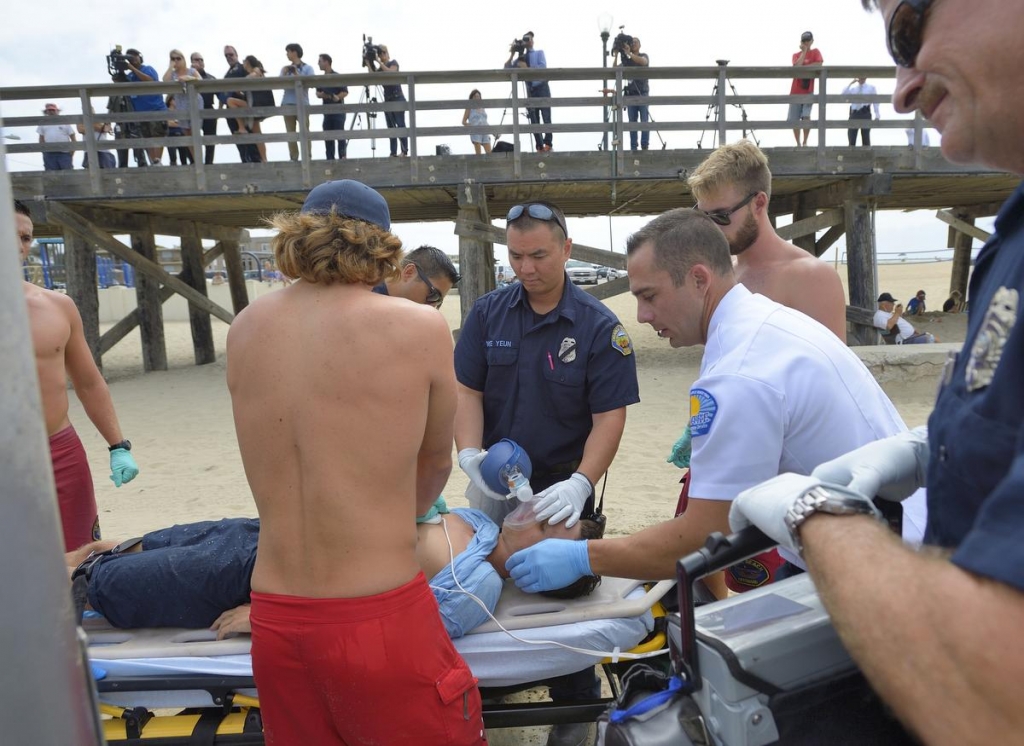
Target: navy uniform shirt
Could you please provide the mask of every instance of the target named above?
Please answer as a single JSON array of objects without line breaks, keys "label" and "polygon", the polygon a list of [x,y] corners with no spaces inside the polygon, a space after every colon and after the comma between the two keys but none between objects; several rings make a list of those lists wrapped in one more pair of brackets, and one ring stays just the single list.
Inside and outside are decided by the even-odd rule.
[{"label": "navy uniform shirt", "polygon": [[1020,323],[1024,278],[1024,183],[1001,209],[995,224],[995,232],[978,257],[970,284],[970,311],[966,341],[958,356],[947,363],[939,396],[929,422],[930,457],[927,481],[929,519],[925,542],[956,549],[952,559],[959,567],[1024,590],[1024,381],[1024,323]]},{"label": "navy uniform shirt", "polygon": [[388,296],[390,295],[387,288],[386,282],[382,282],[372,288],[372,292]]},{"label": "navy uniform shirt", "polygon": [[487,448],[502,438],[512,438],[529,454],[535,475],[564,470],[555,468],[581,459],[594,414],[611,411],[639,401],[635,357],[629,337],[614,314],[599,301],[572,284],[566,276],[564,293],[557,307],[543,317],[533,313],[520,282],[479,297],[468,314],[455,349],[455,369],[459,383],[483,393],[483,448]]}]

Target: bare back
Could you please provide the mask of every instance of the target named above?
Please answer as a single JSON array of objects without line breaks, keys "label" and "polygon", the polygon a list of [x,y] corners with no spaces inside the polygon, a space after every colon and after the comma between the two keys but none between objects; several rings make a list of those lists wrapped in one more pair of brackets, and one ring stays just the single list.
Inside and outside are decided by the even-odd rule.
[{"label": "bare back", "polygon": [[233,323],[228,338],[227,373],[242,460],[262,523],[252,587],[254,591],[311,597],[357,597],[388,591],[412,579],[418,573],[415,517],[438,496],[450,471],[455,390],[451,336],[442,316],[432,308],[372,293],[367,285],[297,283],[251,304]]},{"label": "bare back", "polygon": [[46,425],[48,435],[52,435],[70,425],[68,410],[69,406],[65,358],[72,335],[73,324],[78,314],[71,299],[61,294],[38,287],[29,283],[23,283],[24,290]]},{"label": "bare back", "polygon": [[846,338],[846,303],[842,283],[836,271],[825,262],[773,234],[770,242],[747,251],[739,255],[736,268],[736,279],[752,292],[762,294],[778,303],[802,312],[827,327],[845,342]]}]

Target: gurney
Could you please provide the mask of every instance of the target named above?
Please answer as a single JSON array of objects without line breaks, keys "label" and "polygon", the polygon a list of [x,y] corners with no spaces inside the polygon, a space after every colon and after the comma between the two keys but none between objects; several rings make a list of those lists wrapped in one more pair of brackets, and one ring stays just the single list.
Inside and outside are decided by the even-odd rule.
[{"label": "gurney", "polygon": [[[666,650],[661,599],[674,585],[670,580],[648,587],[630,579],[606,578],[590,597],[568,601],[522,593],[508,580],[494,614],[504,627],[526,642],[512,638],[491,620],[454,643],[478,680],[484,700],[484,722],[489,729],[593,721],[619,693],[618,677],[632,659],[621,654],[641,655]],[[113,628],[99,617],[82,622],[89,641],[88,654],[97,677],[97,687],[108,742],[159,744],[263,744],[257,692],[252,676],[249,635],[218,641],[209,630],[158,629],[128,630]],[[549,702],[503,703],[497,701],[504,694],[533,687],[550,678],[578,671],[603,662],[613,697],[561,705]],[[176,715],[154,715],[154,710],[182,710]],[[579,650],[608,652],[606,660]]]}]

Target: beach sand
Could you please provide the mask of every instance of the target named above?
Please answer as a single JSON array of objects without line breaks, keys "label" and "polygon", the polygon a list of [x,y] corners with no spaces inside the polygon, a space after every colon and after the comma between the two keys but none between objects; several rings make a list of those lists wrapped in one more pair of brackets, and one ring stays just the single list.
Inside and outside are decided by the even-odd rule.
[{"label": "beach sand", "polygon": [[[104,367],[125,437],[130,438],[141,472],[138,478],[116,490],[110,481],[106,445],[91,425],[76,397],[71,396],[71,416],[86,446],[93,474],[104,538],[121,539],[182,522],[256,515],[239,456],[226,384],[224,355],[227,326],[216,319],[213,323],[217,362],[195,367],[188,323],[167,324],[166,335],[170,368],[167,372],[143,374],[137,329],[105,356]],[[609,536],[628,534],[671,517],[678,496],[680,471],[664,460],[687,419],[689,386],[698,374],[702,348],[673,350],[649,328],[636,323],[634,299],[626,294],[608,300],[634,341],[638,365],[641,402],[629,408],[625,431],[608,479],[605,500]],[[948,292],[950,263],[886,265],[879,268],[880,287],[905,302],[920,288],[927,290],[930,306],[940,307]],[[889,376],[883,385],[909,427],[924,424],[933,404],[937,370],[921,376]],[[914,325],[938,334],[943,342],[963,341],[967,315],[931,313]],[[493,734],[491,743],[543,743],[544,728]],[[456,465],[444,494],[453,506],[465,505],[466,478]],[[459,323],[459,297],[452,294],[441,311],[454,329]]]}]

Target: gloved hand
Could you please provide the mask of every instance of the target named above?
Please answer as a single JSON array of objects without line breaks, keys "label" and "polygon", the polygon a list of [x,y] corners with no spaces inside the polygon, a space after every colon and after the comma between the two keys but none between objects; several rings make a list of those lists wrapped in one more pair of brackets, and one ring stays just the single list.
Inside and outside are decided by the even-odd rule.
[{"label": "gloved hand", "polygon": [[691,430],[688,423],[681,436],[674,445],[666,461],[675,465],[680,469],[689,468],[692,448],[691,439]]},{"label": "gloved hand", "polygon": [[505,500],[507,496],[495,492],[488,486],[481,473],[481,464],[487,455],[487,451],[476,448],[466,448],[459,451],[458,458],[459,466],[467,475],[474,486],[490,498],[501,501]]},{"label": "gloved hand", "polygon": [[114,483],[116,488],[131,481],[139,474],[139,469],[133,457],[129,451],[123,448],[117,448],[110,452],[110,461],[111,473],[110,478]]},{"label": "gloved hand", "polygon": [[[823,485],[828,488],[863,498],[870,505],[869,499],[840,486],[824,483],[818,477],[784,473],[742,492],[733,500],[729,514],[730,527],[735,533],[753,524],[780,545],[796,553],[800,552],[785,520],[787,514],[796,501],[813,488]],[[877,516],[878,510],[871,505],[872,510]]]},{"label": "gloved hand", "polygon": [[534,503],[534,512],[538,521],[549,519],[549,525],[555,525],[565,520],[565,528],[570,528],[578,522],[585,504],[593,491],[593,487],[588,478],[579,472],[575,472],[567,479],[557,483],[537,494]]},{"label": "gloved hand", "polygon": [[833,460],[823,463],[813,470],[812,475],[826,482],[844,486],[869,498],[879,497],[892,501],[903,501],[925,484],[929,455],[926,426],[914,430],[869,443]]},{"label": "gloved hand", "polygon": [[593,574],[590,565],[587,540],[548,539],[525,549],[516,552],[506,561],[506,568],[518,587],[525,592],[533,593],[564,588],[582,577]]}]

